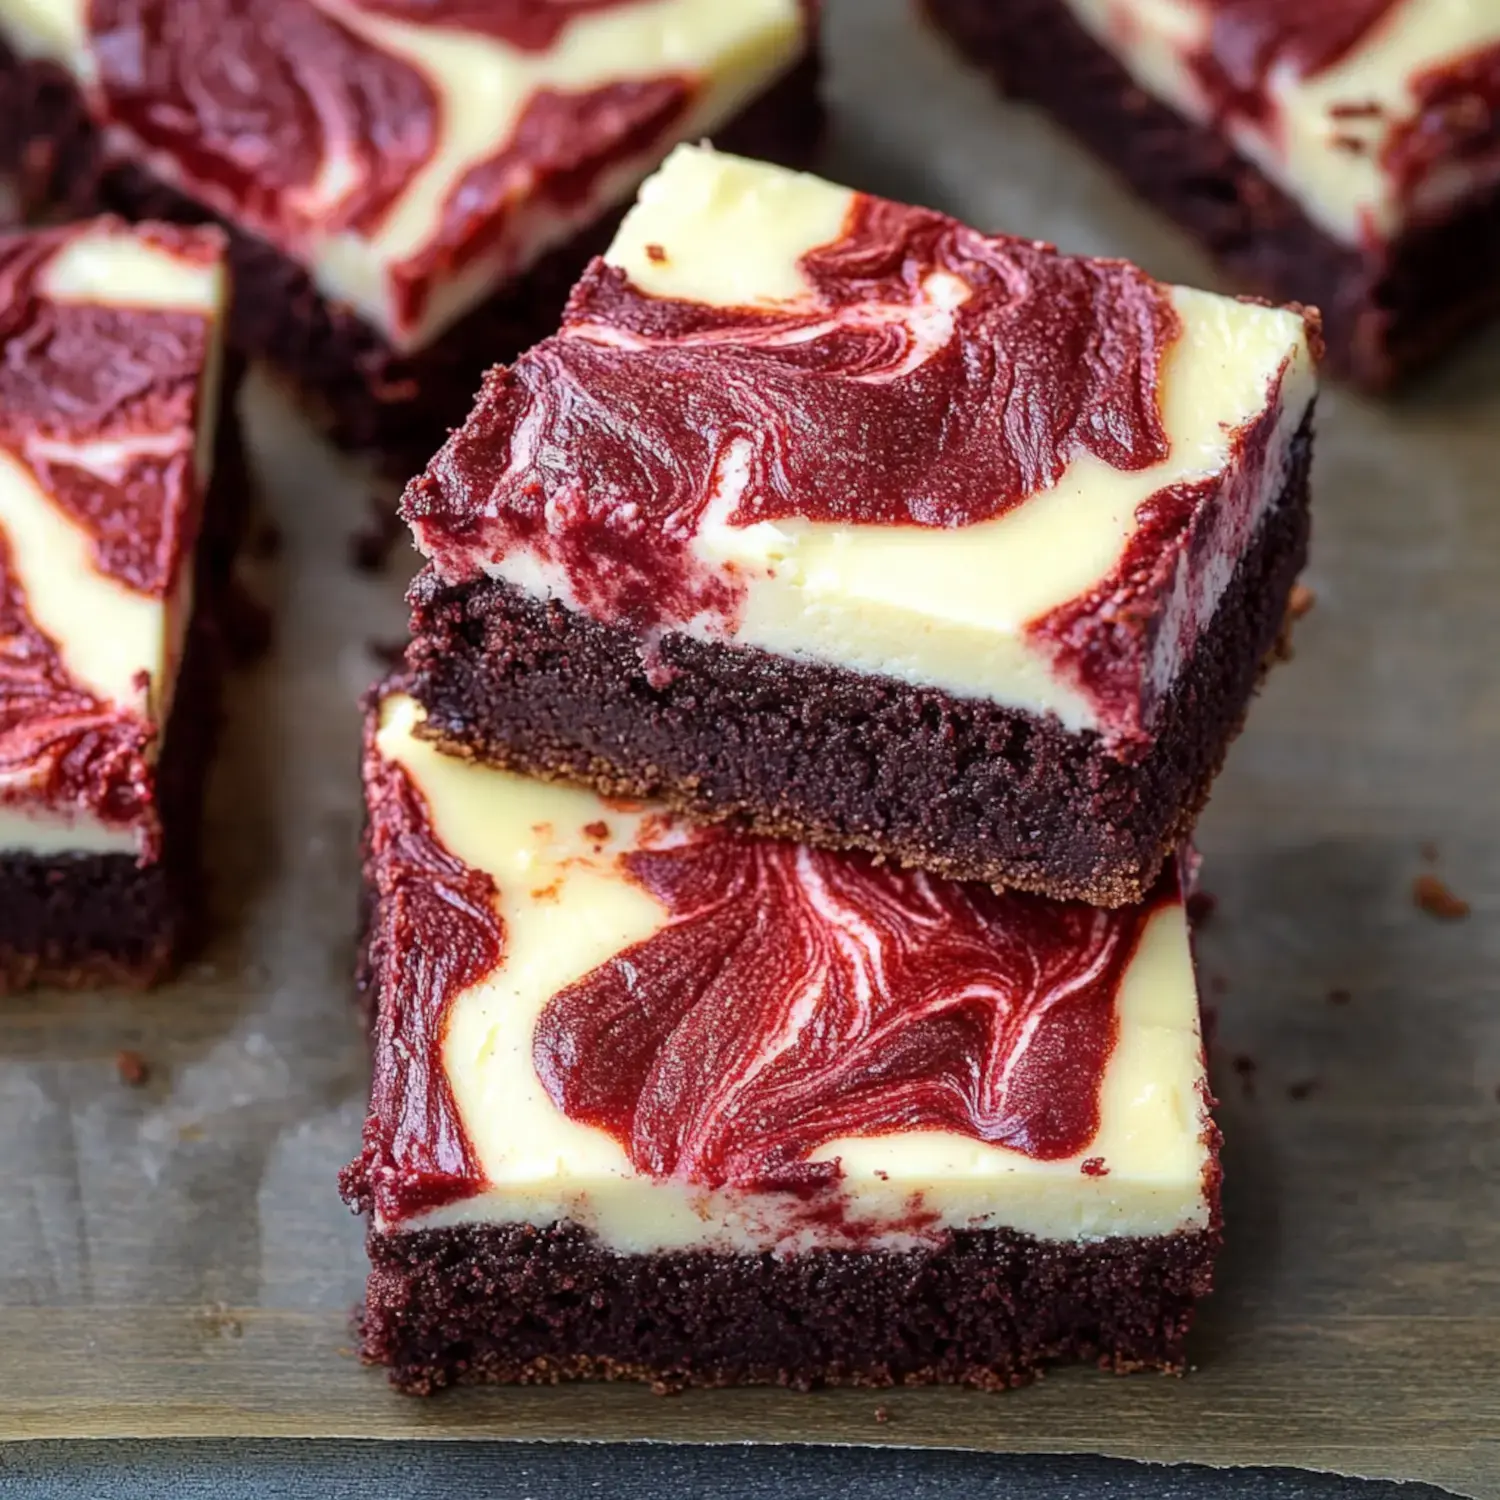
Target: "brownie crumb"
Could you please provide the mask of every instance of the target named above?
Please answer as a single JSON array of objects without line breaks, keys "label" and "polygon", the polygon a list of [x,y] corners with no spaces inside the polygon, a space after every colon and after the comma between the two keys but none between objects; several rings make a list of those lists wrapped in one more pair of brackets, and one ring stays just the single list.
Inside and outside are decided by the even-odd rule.
[{"label": "brownie crumb", "polygon": [[1188,896],[1185,906],[1187,916],[1190,923],[1195,929],[1206,924],[1214,915],[1218,906],[1217,897],[1205,890],[1196,890]]},{"label": "brownie crumb", "polygon": [[609,825],[603,820],[597,820],[584,825],[583,832],[586,837],[595,843],[601,843],[609,838],[610,834]]},{"label": "brownie crumb", "polygon": [[1288,612],[1291,619],[1297,621],[1305,617],[1316,606],[1317,596],[1313,589],[1299,581],[1292,588],[1288,602]]},{"label": "brownie crumb", "polygon": [[127,1049],[118,1051],[115,1061],[117,1073],[122,1083],[133,1088],[142,1087],[150,1078],[150,1067],[139,1052]]},{"label": "brownie crumb", "polygon": [[1469,903],[1452,891],[1442,880],[1431,874],[1422,874],[1413,883],[1412,898],[1416,906],[1425,913],[1440,920],[1458,920],[1467,917],[1471,909]]},{"label": "brownie crumb", "polygon": [[404,529],[398,513],[389,497],[373,493],[367,496],[367,519],[365,525],[351,535],[349,540],[350,560],[356,570],[367,573],[378,573],[384,570]]},{"label": "brownie crumb", "polygon": [[1328,1003],[1337,1006],[1344,1006],[1350,1004],[1353,998],[1352,993],[1344,988],[1334,988],[1329,990],[1327,997]]},{"label": "brownie crumb", "polygon": [[1287,1096],[1294,1101],[1304,1101],[1318,1088],[1318,1081],[1314,1079],[1305,1079],[1290,1084],[1287,1089]]},{"label": "brownie crumb", "polygon": [[1258,1066],[1254,1058],[1246,1054],[1237,1054],[1232,1061],[1232,1066],[1240,1081],[1244,1097],[1253,1099],[1255,1092],[1255,1077]]},{"label": "brownie crumb", "polygon": [[647,258],[655,264],[664,264],[668,258],[665,248],[660,243],[650,243],[644,247]]},{"label": "brownie crumb", "polygon": [[1081,1173],[1093,1177],[1103,1177],[1109,1175],[1109,1169],[1102,1157],[1091,1157],[1081,1163]]},{"label": "brownie crumb", "polygon": [[874,1412],[874,1418],[877,1423],[883,1425],[888,1423],[891,1418],[891,1414],[888,1408],[884,1406],[877,1406]]}]

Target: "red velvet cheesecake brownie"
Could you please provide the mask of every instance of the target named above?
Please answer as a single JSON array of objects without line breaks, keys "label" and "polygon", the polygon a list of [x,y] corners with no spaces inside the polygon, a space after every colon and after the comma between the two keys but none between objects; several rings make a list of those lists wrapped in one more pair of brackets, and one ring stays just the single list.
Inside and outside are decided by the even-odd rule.
[{"label": "red velvet cheesecake brownie", "polygon": [[1059,1360],[1088,1359],[1117,1370],[1180,1368],[1195,1301],[1209,1290],[1219,1236],[1217,1134],[1211,1121],[1187,928],[1175,865],[1140,906],[1104,910],[952,882],[868,860],[686,823],[677,814],[444,756],[422,735],[416,702],[394,690],[373,707],[365,749],[367,965],[374,1001],[374,1083],[362,1157],[345,1172],[344,1196],[370,1216],[363,1353],[413,1393],[461,1382],[628,1378],[678,1385],[957,1382],[1004,1388]]},{"label": "red velvet cheesecake brownie", "polygon": [[484,370],[552,331],[572,280],[608,238],[635,186],[679,140],[715,135],[759,156],[804,161],[818,138],[814,0],[507,0],[478,5],[446,0],[0,0],[0,171],[19,172],[33,195],[153,217],[217,216],[232,234],[235,342],[296,377],[341,443],[384,453],[403,480],[422,464],[468,407]]},{"label": "red velvet cheesecake brownie", "polygon": [[1278,0],[922,0],[928,12],[972,61],[990,70],[1007,89],[1046,108],[1147,198],[1195,235],[1243,285],[1272,298],[1316,304],[1325,317],[1331,365],[1366,387],[1384,388],[1446,347],[1500,303],[1500,8],[1467,0],[1312,0],[1298,7]]},{"label": "red velvet cheesecake brownie", "polygon": [[660,797],[693,816],[829,847],[855,848],[947,875],[1109,905],[1141,901],[1200,808],[1276,639],[1306,547],[1316,322],[1303,314],[1159,284],[1126,263],[1077,258],[783,170],[695,148],[679,148],[574,293],[560,333],[489,376],[474,411],[402,502],[428,566],[413,587],[412,688],[443,748],[538,775],[576,778],[609,795]]},{"label": "red velvet cheesecake brownie", "polygon": [[224,236],[217,230],[96,220],[42,233],[0,236],[0,992],[34,984],[149,983],[163,976],[192,930],[198,887],[197,855],[201,792],[215,727],[220,663],[214,622],[245,500],[232,419],[223,418],[222,330],[228,297]]}]

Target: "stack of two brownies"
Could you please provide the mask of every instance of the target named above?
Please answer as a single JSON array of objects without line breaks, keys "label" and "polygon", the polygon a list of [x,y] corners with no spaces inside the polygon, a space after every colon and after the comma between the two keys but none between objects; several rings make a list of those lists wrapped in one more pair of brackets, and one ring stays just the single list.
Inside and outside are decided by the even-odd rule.
[{"label": "stack of two brownies", "polygon": [[1277,640],[1306,548],[1316,317],[1159,284],[1126,263],[1083,259],[729,155],[679,148],[574,291],[559,333],[488,377],[472,414],[407,492],[403,507],[422,551],[406,670],[372,702],[366,745],[366,982],[376,1044],[372,1110],[345,1195],[371,1216],[364,1349],[413,1392],[458,1382],[644,1377],[666,1387],[755,1381],[1015,1385],[1058,1359],[1175,1370],[1220,1237],[1217,1158],[1184,904],[1184,843]]}]

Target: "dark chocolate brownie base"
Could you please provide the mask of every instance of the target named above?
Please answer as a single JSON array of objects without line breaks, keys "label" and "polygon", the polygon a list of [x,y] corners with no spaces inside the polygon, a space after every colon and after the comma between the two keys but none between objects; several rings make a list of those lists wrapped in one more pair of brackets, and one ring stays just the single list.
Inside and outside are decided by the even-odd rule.
[{"label": "dark chocolate brownie base", "polygon": [[1009,1231],[958,1232],[943,1249],[907,1253],[818,1251],[785,1258],[692,1251],[647,1255],[613,1255],[576,1224],[538,1228],[525,1224],[368,1235],[371,1270],[361,1321],[362,1353],[367,1362],[388,1365],[392,1384],[413,1395],[471,1383],[548,1383],[574,1379],[647,1380],[662,1390],[747,1384],[887,1386],[950,1383],[995,1390],[1026,1384],[1055,1362],[1091,1362],[1115,1371],[1181,1371],[1196,1300],[1210,1292],[1218,1230],[1078,1245],[1043,1241]]},{"label": "dark chocolate brownie base", "polygon": [[[403,357],[351,310],[323,299],[303,270],[270,245],[229,225],[236,292],[231,336],[244,353],[267,360],[295,382],[333,441],[343,447],[372,454],[390,474],[402,481],[420,469],[468,413],[484,372],[554,332],[568,294],[589,259],[607,247],[624,212],[623,207],[544,258],[536,267],[472,311],[427,348]],[[70,77],[54,64],[20,62],[0,44],[0,174],[19,178],[23,200],[34,206],[52,204],[78,215],[109,209],[128,217],[200,222],[209,216],[202,207],[135,166],[106,163],[100,138]],[[799,167],[809,163],[823,135],[816,51],[714,136],[722,148]]]},{"label": "dark chocolate brownie base", "polygon": [[1434,358],[1500,307],[1500,188],[1465,204],[1455,216],[1412,229],[1390,244],[1368,252],[1341,244],[1310,222],[1300,207],[1215,131],[1187,120],[1142,91],[1112,54],[1079,26],[1061,0],[920,0],[930,16],[955,41],[969,61],[987,70],[1008,93],[1039,105],[1121,175],[1135,191],[1190,232],[1243,287],[1279,302],[1296,301],[1322,309],[1330,367],[1366,389],[1386,390]]},{"label": "dark chocolate brownie base", "polygon": [[728,822],[754,833],[870,852],[945,874],[1111,907],[1144,899],[1169,852],[1189,833],[1282,631],[1289,595],[1307,553],[1310,427],[1296,438],[1287,482],[1160,713],[1151,748],[1134,762],[1115,759],[1097,734],[1068,732],[1049,718],[828,666],[668,635],[659,652],[672,678],[661,688],[648,684],[636,635],[490,581],[448,589],[426,570],[412,586],[411,690],[427,711],[425,733],[445,750],[544,777],[577,780],[613,797],[658,798],[699,819]]},{"label": "dark chocolate brownie base", "polygon": [[233,628],[234,558],[249,512],[250,490],[235,407],[238,365],[226,377],[212,480],[195,557],[195,607],[157,769],[158,804],[162,835],[160,859],[144,868],[129,854],[36,855],[0,850],[0,995],[43,985],[70,988],[115,985],[142,988],[164,980],[200,938],[206,906],[201,854],[203,793],[218,734],[222,678],[235,644],[225,633]]}]

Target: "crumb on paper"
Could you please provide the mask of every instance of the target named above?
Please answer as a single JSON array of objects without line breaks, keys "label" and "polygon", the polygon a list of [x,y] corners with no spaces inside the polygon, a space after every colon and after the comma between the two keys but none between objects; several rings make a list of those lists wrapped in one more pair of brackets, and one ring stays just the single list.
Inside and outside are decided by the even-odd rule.
[{"label": "crumb on paper", "polygon": [[1210,892],[1201,889],[1193,892],[1188,896],[1186,903],[1186,914],[1191,925],[1195,928],[1205,925],[1214,915],[1218,906],[1218,899]]},{"label": "crumb on paper", "polygon": [[1439,878],[1431,874],[1422,874],[1413,881],[1412,898],[1415,905],[1425,913],[1437,919],[1450,921],[1463,919],[1470,914],[1470,905]]},{"label": "crumb on paper", "polygon": [[1317,596],[1314,590],[1306,584],[1299,582],[1293,586],[1290,594],[1288,608],[1292,620],[1297,621],[1305,617],[1317,604]]},{"label": "crumb on paper", "polygon": [[1287,1089],[1288,1098],[1299,1102],[1305,1100],[1313,1094],[1318,1088],[1318,1079],[1303,1079],[1290,1084]]},{"label": "crumb on paper", "polygon": [[874,1418],[877,1424],[885,1425],[891,1420],[891,1414],[888,1408],[882,1405],[875,1408],[874,1414]]},{"label": "crumb on paper", "polygon": [[1243,1094],[1247,1098],[1253,1098],[1255,1091],[1255,1077],[1258,1066],[1254,1058],[1247,1054],[1236,1054],[1232,1061],[1233,1068],[1240,1080]]},{"label": "crumb on paper", "polygon": [[1346,1006],[1352,1002],[1353,995],[1347,988],[1336,987],[1329,990],[1327,996],[1328,1003],[1335,1006]]},{"label": "crumb on paper", "polygon": [[115,1061],[117,1073],[122,1083],[133,1088],[139,1088],[146,1084],[150,1076],[150,1066],[138,1051],[123,1048],[117,1053]]}]

